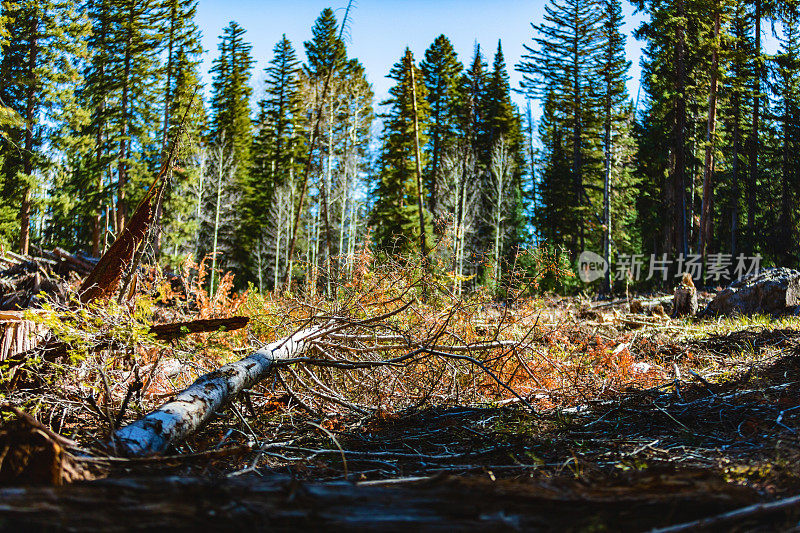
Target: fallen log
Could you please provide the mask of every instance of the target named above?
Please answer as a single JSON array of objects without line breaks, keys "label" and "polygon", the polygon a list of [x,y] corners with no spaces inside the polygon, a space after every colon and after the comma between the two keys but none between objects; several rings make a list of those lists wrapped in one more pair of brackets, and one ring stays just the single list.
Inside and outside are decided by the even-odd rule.
[{"label": "fallen log", "polygon": [[57,257],[71,264],[78,271],[82,274],[85,275],[89,274],[93,270],[95,265],[72,254],[59,247],[55,247],[53,252]]},{"label": "fallen log", "polygon": [[319,337],[324,331],[319,327],[311,327],[300,331],[286,338],[278,340],[256,351],[247,357],[224,366],[199,378],[189,387],[176,395],[174,399],[139,420],[119,429],[113,434],[111,445],[118,454],[129,456],[145,456],[163,453],[172,445],[181,441],[201,427],[215,412],[241,392],[263,379],[271,372],[276,361],[293,358],[303,353],[313,338]]},{"label": "fallen log", "polygon": [[[278,472],[268,475],[212,478],[165,476],[114,477],[73,485],[67,489],[55,487],[24,487],[0,488],[0,517],[5,529],[23,531],[73,530],[86,531],[174,530],[273,531],[575,531],[604,529],[610,531],[646,531],[682,520],[693,520],[761,500],[756,490],[715,480],[701,483],[690,475],[678,477],[644,473],[631,475],[618,482],[587,486],[583,480],[559,479],[490,479],[489,475],[421,477],[357,482],[306,482]],[[777,529],[774,523],[762,521],[768,531]]]},{"label": "fallen log", "polygon": [[150,333],[155,335],[157,340],[173,340],[188,334],[219,331],[232,331],[240,329],[246,326],[249,321],[249,317],[239,316],[219,319],[204,319],[155,325],[150,328]]}]

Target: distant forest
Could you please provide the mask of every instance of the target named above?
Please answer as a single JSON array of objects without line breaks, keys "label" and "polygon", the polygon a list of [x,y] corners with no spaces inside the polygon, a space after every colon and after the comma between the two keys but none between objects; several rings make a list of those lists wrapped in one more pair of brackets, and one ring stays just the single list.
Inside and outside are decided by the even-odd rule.
[{"label": "distant forest", "polygon": [[[501,42],[476,46],[471,57],[459,58],[447,36],[439,35],[420,58],[398,48],[396,64],[387,75],[395,82],[386,101],[376,103],[362,63],[349,55],[341,28],[348,23],[326,8],[313,23],[311,40],[299,44],[280,37],[266,68],[264,90],[253,94],[254,60],[245,27],[232,21],[219,37],[207,90],[203,85],[196,0],[4,0],[0,18],[0,247],[25,254],[56,246],[98,257],[121,231],[176,143],[176,158],[159,212],[161,223],[150,239],[150,254],[164,266],[178,269],[189,253],[235,275],[238,285],[271,291],[325,272],[346,278],[362,253],[419,255],[450,278],[455,290],[499,287],[516,272],[541,267],[542,255],[573,264],[582,250],[593,250],[613,265],[620,256],[697,257],[704,263],[760,254],[763,265],[798,266],[800,172],[800,2],[723,0],[632,1],[645,20],[635,31],[644,48],[640,94],[628,95],[629,69],[620,0],[547,0],[543,23],[533,26],[520,63],[507,66]],[[512,91],[521,91],[531,102],[524,110],[512,103]],[[521,87],[510,86],[509,68],[523,73]],[[666,281],[656,275],[650,282],[673,286],[677,262]],[[775,55],[764,51],[766,38],[778,45]],[[611,275],[594,286],[609,289]]]}]

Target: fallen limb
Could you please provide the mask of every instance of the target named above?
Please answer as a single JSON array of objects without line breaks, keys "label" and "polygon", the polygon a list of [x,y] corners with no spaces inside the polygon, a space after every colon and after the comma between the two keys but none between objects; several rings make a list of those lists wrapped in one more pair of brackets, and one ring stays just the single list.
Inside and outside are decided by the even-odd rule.
[{"label": "fallen limb", "polygon": [[171,401],[139,420],[116,431],[112,437],[112,445],[119,454],[129,456],[147,456],[165,452],[171,445],[179,442],[198,429],[219,409],[243,390],[250,387],[270,373],[277,361],[291,358],[302,353],[310,343],[310,339],[318,336],[326,330],[319,327],[311,327],[274,342],[238,361],[224,366],[199,378],[189,387],[180,393]]},{"label": "fallen limb", "polygon": [[150,328],[150,333],[155,335],[156,339],[161,340],[173,340],[188,334],[205,332],[224,331],[232,331],[240,329],[246,326],[249,321],[249,317],[238,316],[220,319],[201,319],[189,321],[155,325]]}]

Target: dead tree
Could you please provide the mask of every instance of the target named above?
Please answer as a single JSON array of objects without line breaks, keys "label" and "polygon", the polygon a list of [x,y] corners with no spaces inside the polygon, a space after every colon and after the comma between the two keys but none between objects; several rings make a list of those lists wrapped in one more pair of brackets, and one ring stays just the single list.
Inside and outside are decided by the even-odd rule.
[{"label": "dead tree", "polygon": [[144,456],[162,453],[172,444],[179,442],[198,429],[222,406],[240,393],[265,377],[273,370],[276,361],[290,359],[303,353],[312,338],[323,332],[321,327],[309,327],[286,338],[280,339],[256,351],[244,359],[228,364],[197,379],[191,386],[180,393],[171,401],[137,421],[114,432],[112,444],[118,453],[129,456]]}]

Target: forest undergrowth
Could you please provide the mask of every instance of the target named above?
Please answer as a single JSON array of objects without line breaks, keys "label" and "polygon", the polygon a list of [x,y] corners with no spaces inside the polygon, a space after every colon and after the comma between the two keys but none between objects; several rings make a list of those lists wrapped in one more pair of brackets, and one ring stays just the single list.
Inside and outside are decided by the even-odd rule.
[{"label": "forest undergrowth", "polygon": [[[594,302],[579,297],[531,296],[543,276],[562,275],[555,263],[543,262],[535,278],[516,278],[500,301],[487,289],[458,296],[452,279],[411,259],[385,260],[364,251],[327,280],[312,271],[306,284],[278,293],[234,292],[232,275],[223,275],[213,296],[208,294],[208,262],[186,262],[179,276],[166,276],[153,268],[143,269],[125,296],[87,305],[51,306],[27,314],[69,347],[64,356],[52,357],[44,351],[16,366],[2,362],[6,424],[14,418],[13,408],[29,413],[47,429],[72,441],[74,459],[91,456],[83,466],[87,477],[169,474],[231,478],[287,473],[298,480],[376,482],[383,480],[473,475],[494,481],[545,483],[556,494],[594,501],[627,499],[647,504],[672,493],[675,516],[690,517],[798,492],[800,481],[795,465],[800,458],[797,434],[800,409],[797,318],[674,319],[630,313],[628,301]],[[125,459],[107,453],[113,430],[152,411],[204,374],[312,324],[326,324],[330,329],[304,355],[282,362],[270,377],[239,395],[190,438],[160,457]],[[247,316],[246,328],[182,335],[163,341],[153,332],[155,324]],[[686,515],[677,502],[691,499],[708,503]]]}]

